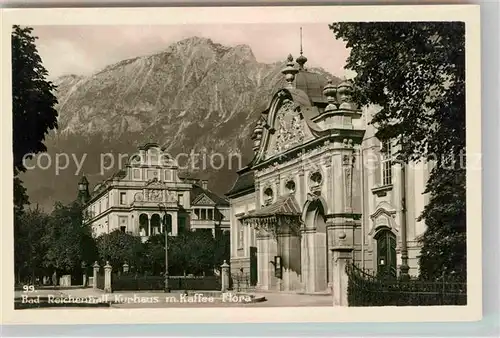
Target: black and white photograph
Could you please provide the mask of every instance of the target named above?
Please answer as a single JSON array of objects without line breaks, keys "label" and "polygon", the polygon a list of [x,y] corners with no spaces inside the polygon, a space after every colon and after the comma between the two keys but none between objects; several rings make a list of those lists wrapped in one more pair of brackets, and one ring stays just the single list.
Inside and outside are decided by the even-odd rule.
[{"label": "black and white photograph", "polygon": [[[34,20],[5,23],[3,40],[9,39],[11,117],[2,127],[9,136],[13,165],[11,177],[13,195],[5,197],[12,220],[8,234],[4,232],[3,264],[11,259],[3,273],[12,279],[10,306],[16,315],[60,310],[68,317],[74,309],[89,309],[97,317],[116,310],[151,309],[167,315],[180,308],[238,311],[291,310],[305,314],[318,308],[348,311],[354,308],[410,309],[452,311],[480,302],[481,266],[480,255],[481,217],[469,218],[471,211],[481,214],[481,166],[480,129],[471,129],[470,120],[481,120],[480,102],[469,97],[481,95],[474,70],[480,69],[478,54],[469,54],[470,38],[467,14],[479,23],[476,6],[452,6],[451,17],[412,15],[407,9],[389,19],[379,19],[365,7],[365,20],[351,20],[324,13],[316,22],[312,13],[276,8],[272,13],[281,20],[264,19],[247,22],[245,8],[233,9],[232,20],[198,20],[197,8],[185,12],[186,22],[174,21],[166,8],[164,24],[140,14],[128,24],[92,18],[92,24]],[[355,12],[355,6],[342,10]]]}]

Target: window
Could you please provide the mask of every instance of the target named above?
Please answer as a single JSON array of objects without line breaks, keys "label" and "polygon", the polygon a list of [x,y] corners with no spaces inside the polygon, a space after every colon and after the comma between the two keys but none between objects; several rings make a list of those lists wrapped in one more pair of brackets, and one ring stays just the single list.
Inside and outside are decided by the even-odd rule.
[{"label": "window", "polygon": [[286,183],[285,187],[288,192],[288,193],[292,194],[295,193],[296,189],[296,186],[294,181],[291,180]]},{"label": "window", "polygon": [[321,173],[318,170],[310,175],[310,184],[311,188],[316,188],[320,187],[323,178],[322,177]]},{"label": "window", "polygon": [[133,178],[136,179],[140,179],[140,169],[133,169]]},{"label": "window", "polygon": [[186,224],[186,219],[183,217],[179,217],[178,220],[178,232],[181,233],[186,232],[187,229]]},{"label": "window", "polygon": [[270,188],[266,188],[264,192],[264,204],[266,205],[270,205],[272,203],[273,199],[273,194],[274,194],[272,189]]},{"label": "window", "polygon": [[238,223],[238,233],[237,248],[239,249],[243,249],[244,245],[244,229],[243,225],[240,220]]},{"label": "window", "polygon": [[126,205],[126,192],[120,192],[120,204],[124,205],[125,203]]},{"label": "window", "polygon": [[172,171],[168,169],[166,170],[165,171],[165,181],[172,181]]},{"label": "window", "polygon": [[381,176],[382,186],[391,185],[392,183],[392,146],[391,141],[386,141],[384,144],[383,148],[381,150]]}]

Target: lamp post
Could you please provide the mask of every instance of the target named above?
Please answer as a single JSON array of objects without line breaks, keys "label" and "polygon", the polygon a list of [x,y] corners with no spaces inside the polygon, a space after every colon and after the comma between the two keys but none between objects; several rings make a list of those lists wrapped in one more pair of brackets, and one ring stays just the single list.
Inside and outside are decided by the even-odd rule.
[{"label": "lamp post", "polygon": [[164,217],[163,215],[162,221],[164,229],[165,237],[165,272],[164,279],[165,277],[164,286],[164,291],[168,293],[170,292],[169,283],[168,261],[168,215],[165,206],[161,203],[157,206],[161,209],[159,210],[164,212]]}]

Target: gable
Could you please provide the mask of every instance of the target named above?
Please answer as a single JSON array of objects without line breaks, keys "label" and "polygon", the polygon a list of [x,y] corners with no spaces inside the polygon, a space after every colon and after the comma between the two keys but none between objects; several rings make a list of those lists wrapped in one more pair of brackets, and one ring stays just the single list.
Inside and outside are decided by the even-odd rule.
[{"label": "gable", "polygon": [[195,205],[215,205],[216,203],[210,198],[205,194],[203,194],[205,193],[201,194],[194,200],[192,204]]},{"label": "gable", "polygon": [[[257,154],[256,162],[260,162],[279,155],[304,144],[310,141],[314,136],[301,112],[302,108],[307,108],[311,104],[300,95],[292,95],[290,91],[281,90],[275,95],[269,109],[266,124],[268,127],[264,131],[260,148]],[[301,94],[300,91],[295,90],[296,94]]]},{"label": "gable", "polygon": [[162,183],[156,178],[151,179],[153,180],[148,181],[145,185],[146,188],[151,189],[166,189],[166,186]]}]

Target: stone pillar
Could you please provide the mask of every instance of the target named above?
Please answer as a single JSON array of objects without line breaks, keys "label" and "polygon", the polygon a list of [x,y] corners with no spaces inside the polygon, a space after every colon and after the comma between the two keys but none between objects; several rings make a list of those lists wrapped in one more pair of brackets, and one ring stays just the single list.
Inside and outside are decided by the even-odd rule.
[{"label": "stone pillar", "polygon": [[111,283],[111,277],[112,267],[109,263],[109,261],[107,261],[105,266],[104,267],[105,274],[104,277],[104,292],[110,293],[112,292]]},{"label": "stone pillar", "polygon": [[174,212],[172,215],[172,234],[173,236],[177,236],[178,232],[178,217],[177,212]]},{"label": "stone pillar", "polygon": [[97,289],[98,275],[98,274],[100,267],[97,261],[96,260],[93,266],[93,288],[94,290]]},{"label": "stone pillar", "polygon": [[226,292],[229,288],[229,277],[230,265],[228,265],[225,259],[223,263],[221,266],[221,290],[222,292]]},{"label": "stone pillar", "polygon": [[83,288],[86,288],[88,283],[87,268],[87,266],[85,262],[82,262],[82,266],[81,264],[82,270],[82,284]]},{"label": "stone pillar", "polygon": [[315,291],[316,279],[316,260],[315,239],[316,229],[312,228],[307,228],[302,231],[302,248],[304,249],[302,255],[303,260],[302,263],[302,272],[304,288],[304,292],[311,293]]},{"label": "stone pillar", "polygon": [[260,275],[259,277],[261,281],[260,283],[263,290],[270,290],[271,286],[270,266],[271,257],[270,259],[269,248],[270,234],[265,234],[267,235],[262,236],[260,242],[261,240],[262,254],[262,263],[259,269]]},{"label": "stone pillar", "polygon": [[263,285],[266,285],[266,281],[264,280],[265,276],[263,271],[264,267],[265,260],[264,255],[264,239],[263,239],[261,234],[258,232],[256,236],[257,254],[257,283],[256,288],[261,290],[264,289]]},{"label": "stone pillar", "polygon": [[274,259],[276,255],[278,255],[277,239],[271,234],[265,241],[266,252],[266,270],[268,281],[268,289],[270,290],[275,289],[279,291],[281,286],[281,282],[275,277],[275,270]]},{"label": "stone pillar", "polygon": [[346,267],[352,260],[352,248],[335,248],[332,250],[333,256],[332,266],[333,272],[333,277],[334,281],[332,285],[333,306],[348,306],[348,276],[346,271]]},{"label": "stone pillar", "polygon": [[300,291],[300,271],[301,257],[300,238],[298,232],[297,234],[298,228],[293,230],[279,235],[278,244],[278,255],[281,256],[282,262],[282,280],[281,291]]}]

